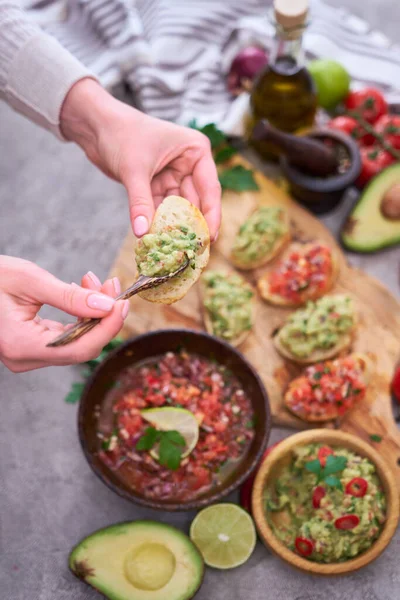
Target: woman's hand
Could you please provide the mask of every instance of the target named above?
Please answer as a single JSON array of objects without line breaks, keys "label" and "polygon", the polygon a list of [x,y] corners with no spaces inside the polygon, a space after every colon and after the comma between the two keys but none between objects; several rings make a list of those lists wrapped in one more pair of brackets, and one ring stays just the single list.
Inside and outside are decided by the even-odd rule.
[{"label": "woman's hand", "polygon": [[[0,255],[0,359],[12,372],[22,372],[52,365],[63,365],[83,362],[98,356],[102,349],[120,330],[129,309],[129,301],[117,301],[113,300],[120,292],[120,285],[117,278],[108,281],[102,286],[95,274],[89,273],[82,279],[83,287],[73,284],[66,284],[34,264],[21,259]],[[63,347],[49,348],[45,346],[67,328],[58,322],[39,318],[38,313],[43,304],[58,308],[76,317],[102,317],[101,322],[94,328],[80,339]]]},{"label": "woman's hand", "polygon": [[208,139],[200,132],[165,121],[150,117],[127,105],[116,100],[92,79],[83,79],[74,85],[66,97],[61,113],[61,128],[65,137],[79,144],[92,162],[110,177],[124,184],[128,192],[131,222],[135,234],[139,237],[147,233],[152,221],[155,208],[167,195],[181,195],[201,209],[208,223],[212,240],[216,239],[220,223],[220,212],[221,190]]}]

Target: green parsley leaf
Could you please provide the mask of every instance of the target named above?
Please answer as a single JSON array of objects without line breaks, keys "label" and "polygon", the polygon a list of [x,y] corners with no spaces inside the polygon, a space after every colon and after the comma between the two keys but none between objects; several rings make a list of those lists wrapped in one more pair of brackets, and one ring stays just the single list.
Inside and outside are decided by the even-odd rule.
[{"label": "green parsley leaf", "polygon": [[237,153],[237,149],[236,149],[231,146],[226,146],[215,153],[214,159],[216,164],[224,163]]},{"label": "green parsley leaf", "polygon": [[241,165],[237,165],[229,169],[222,171],[219,175],[219,180],[223,189],[228,189],[239,192],[249,190],[258,190],[259,188],[254,178],[252,170],[246,168]]},{"label": "green parsley leaf", "polygon": [[78,402],[79,401],[86,383],[80,382],[78,383],[73,383],[70,391],[65,398],[65,402],[67,403],[74,404]]},{"label": "green parsley leaf", "polygon": [[372,434],[368,437],[370,437],[370,440],[378,443],[382,441],[383,437],[377,434]]},{"label": "green parsley leaf", "polygon": [[226,142],[226,137],[224,133],[220,130],[217,127],[214,123],[210,123],[199,129],[200,132],[207,136],[210,141],[212,149],[216,148]]},{"label": "green parsley leaf", "polygon": [[319,459],[314,459],[316,460],[309,461],[305,464],[305,468],[309,471],[315,474],[319,475],[322,468]]},{"label": "green parsley leaf", "polygon": [[324,482],[328,485],[332,487],[334,487],[341,490],[342,488],[343,490],[342,485],[340,479],[336,477],[333,475],[328,475],[328,476],[324,478]]},{"label": "green parsley leaf", "polygon": [[166,432],[162,432],[163,434],[161,438],[159,449],[159,463],[167,467],[172,470],[176,470],[179,468],[182,454],[181,450],[176,444],[172,443],[170,439],[165,435]]},{"label": "green parsley leaf", "polygon": [[185,440],[181,434],[177,431],[173,430],[172,431],[168,431],[162,432],[162,436],[166,438],[172,443],[178,446],[180,446],[184,447],[186,444]]},{"label": "green parsley leaf", "polygon": [[346,467],[347,463],[347,458],[342,456],[328,455],[326,461],[326,465],[323,469],[322,474],[322,478],[325,480],[326,477],[334,473],[340,472]]},{"label": "green parsley leaf", "polygon": [[159,437],[159,433],[155,428],[150,426],[145,431],[142,437],[138,441],[136,445],[136,450],[149,450],[153,448]]}]

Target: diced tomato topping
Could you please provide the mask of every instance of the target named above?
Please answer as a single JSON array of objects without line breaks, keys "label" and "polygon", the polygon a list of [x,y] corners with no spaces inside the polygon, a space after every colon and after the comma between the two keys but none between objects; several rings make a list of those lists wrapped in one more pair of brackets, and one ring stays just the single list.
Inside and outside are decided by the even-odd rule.
[{"label": "diced tomato topping", "polygon": [[318,449],[318,458],[322,467],[326,467],[326,461],[328,456],[334,454],[333,450],[329,447],[327,446],[323,446]]},{"label": "diced tomato topping", "polygon": [[347,484],[345,488],[345,493],[351,495],[355,497],[363,497],[367,493],[368,487],[368,482],[363,478],[359,477],[355,477],[350,481]]},{"label": "diced tomato topping", "polygon": [[334,524],[337,529],[344,530],[349,530],[353,529],[358,526],[360,520],[358,516],[354,514],[350,514],[337,518],[334,523]]},{"label": "diced tomato topping", "polygon": [[312,503],[314,508],[320,508],[320,504],[322,499],[326,494],[326,492],[325,488],[321,486],[317,486],[313,491],[312,498]]},{"label": "diced tomato topping", "polygon": [[270,273],[268,277],[269,285],[271,292],[294,302],[300,302],[303,296],[304,290],[307,290],[307,295],[310,299],[320,295],[320,291],[325,288],[332,273],[333,267],[331,250],[327,247],[319,244],[316,244],[305,253],[293,252],[289,255],[287,259],[278,264],[276,270]]},{"label": "diced tomato topping", "polygon": [[302,556],[310,556],[312,553],[314,549],[314,545],[312,541],[306,538],[301,537],[297,537],[295,540],[295,547],[298,553]]}]

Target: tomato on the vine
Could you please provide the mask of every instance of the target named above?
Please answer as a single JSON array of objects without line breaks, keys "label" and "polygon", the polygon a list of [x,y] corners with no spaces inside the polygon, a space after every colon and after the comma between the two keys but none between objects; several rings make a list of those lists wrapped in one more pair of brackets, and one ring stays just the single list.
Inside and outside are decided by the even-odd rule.
[{"label": "tomato on the vine", "polygon": [[328,122],[328,127],[342,132],[349,135],[353,138],[361,145],[368,145],[374,143],[374,138],[372,134],[368,134],[356,120],[351,117],[347,116],[339,116],[335,118]]},{"label": "tomato on the vine", "polygon": [[366,89],[349,93],[345,100],[345,105],[348,110],[357,112],[366,121],[372,124],[376,122],[381,116],[387,113],[388,108],[387,103],[382,93],[375,88],[366,88]]},{"label": "tomato on the vine", "polygon": [[392,115],[387,114],[380,117],[376,123],[375,126],[376,131],[384,137],[385,141],[396,149],[400,149],[400,116]]},{"label": "tomato on the vine", "polygon": [[362,168],[356,183],[358,187],[362,187],[373,177],[379,173],[385,168],[394,162],[394,159],[391,154],[384,150],[379,145],[375,145],[370,147],[364,147],[360,149]]}]

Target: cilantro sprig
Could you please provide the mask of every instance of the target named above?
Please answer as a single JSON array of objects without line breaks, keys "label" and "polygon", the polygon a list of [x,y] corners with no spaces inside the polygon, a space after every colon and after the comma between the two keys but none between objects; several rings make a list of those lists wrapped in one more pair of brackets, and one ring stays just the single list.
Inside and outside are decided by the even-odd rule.
[{"label": "cilantro sprig", "polygon": [[[194,119],[189,123],[189,127],[197,130],[207,136],[210,141],[213,154],[214,160],[217,165],[221,165],[237,154],[238,150],[230,145],[226,136],[214,123],[210,123],[202,127],[198,127],[196,120]],[[219,179],[222,189],[228,189],[238,192],[250,190],[258,190],[259,188],[254,178],[253,171],[240,165],[219,169]]]},{"label": "cilantro sprig", "polygon": [[141,451],[148,451],[158,444],[159,445],[158,452],[159,456],[158,460],[160,464],[167,467],[172,470],[177,470],[180,465],[184,448],[186,444],[185,440],[179,432],[174,430],[168,431],[160,431],[150,425],[145,431],[143,435],[136,444],[136,450]]},{"label": "cilantro sprig", "polygon": [[327,457],[325,466],[323,466],[318,458],[314,460],[309,461],[305,464],[305,468],[317,476],[317,483],[324,482],[329,486],[342,490],[342,485],[340,479],[334,474],[336,474],[344,470],[347,464],[347,458],[342,456],[329,455]]},{"label": "cilantro sprig", "polygon": [[[80,399],[86,384],[86,381],[95,369],[106,357],[110,352],[116,348],[123,342],[122,338],[116,337],[105,346],[97,358],[90,360],[83,364],[86,368],[82,375],[84,380],[85,381],[72,383],[71,389],[65,398],[65,402],[71,404],[76,404]],[[107,387],[111,388],[116,384],[112,380]]]}]

